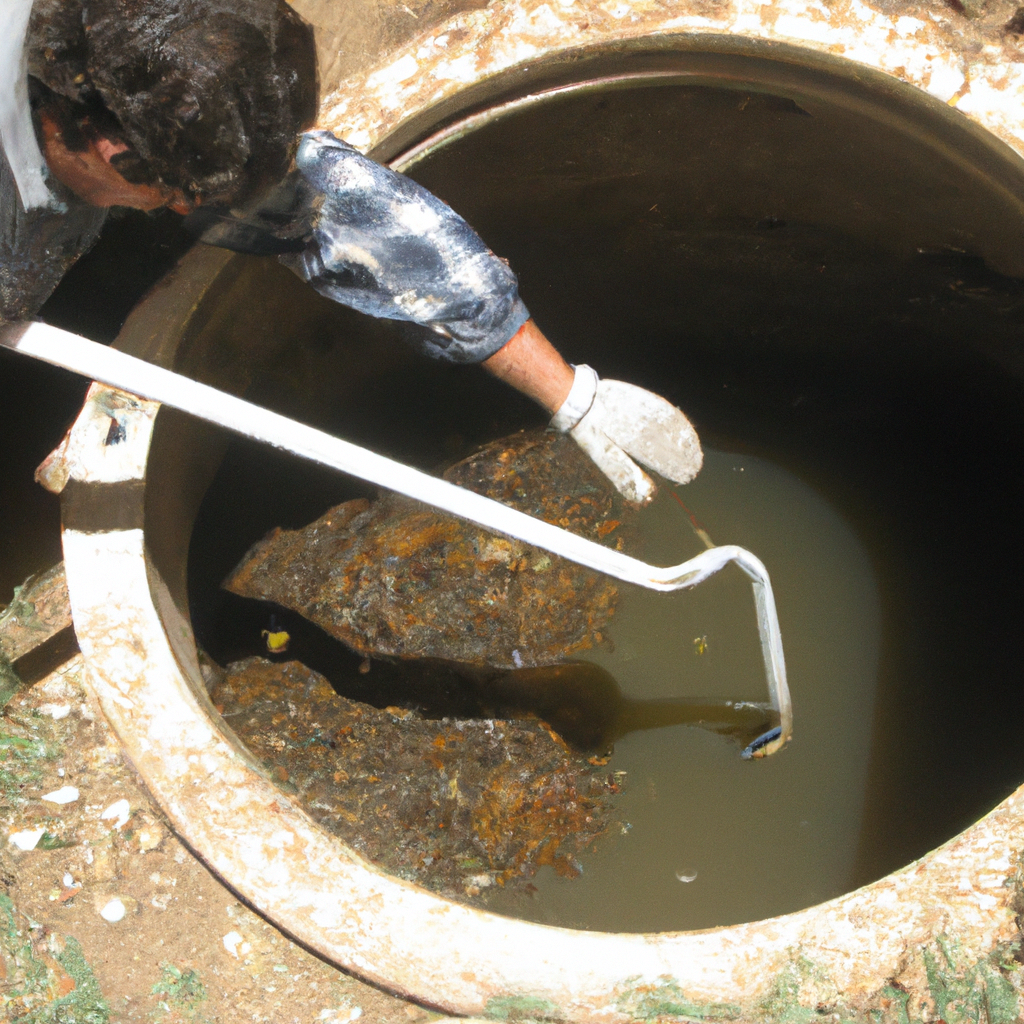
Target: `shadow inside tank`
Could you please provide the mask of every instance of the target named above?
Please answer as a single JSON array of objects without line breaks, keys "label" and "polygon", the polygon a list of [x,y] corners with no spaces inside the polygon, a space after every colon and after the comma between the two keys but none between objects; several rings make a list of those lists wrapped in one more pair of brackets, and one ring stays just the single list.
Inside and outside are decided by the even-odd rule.
[{"label": "shadow inside tank", "polygon": [[[755,702],[714,700],[693,696],[642,700],[625,697],[617,680],[605,668],[583,661],[569,661],[560,665],[509,670],[476,667],[437,659],[395,660],[365,659],[296,613],[271,603],[247,599],[222,592],[225,604],[220,621],[231,628],[213,641],[207,652],[221,666],[256,654],[274,661],[297,660],[326,677],[338,695],[379,708],[398,707],[413,709],[427,718],[542,720],[575,750],[603,755],[611,752],[616,742],[629,734],[676,725],[688,725],[719,734],[743,748],[778,722],[772,709]],[[287,648],[275,654],[255,642],[265,630],[289,634]]]},{"label": "shadow inside tank", "polygon": [[485,707],[493,712],[493,717],[514,719],[524,714],[542,719],[571,746],[584,751],[610,753],[616,741],[629,734],[674,725],[688,725],[711,731],[739,743],[743,748],[774,725],[770,708],[750,702],[715,701],[694,697],[640,700],[625,697],[618,682],[603,668],[587,662],[573,661],[561,665],[474,674],[472,670],[458,666],[452,670],[469,678]]}]

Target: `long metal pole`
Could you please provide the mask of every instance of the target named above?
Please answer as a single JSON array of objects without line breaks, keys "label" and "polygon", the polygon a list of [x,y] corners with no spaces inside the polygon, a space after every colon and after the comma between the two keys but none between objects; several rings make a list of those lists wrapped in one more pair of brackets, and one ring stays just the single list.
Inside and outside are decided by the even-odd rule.
[{"label": "long metal pole", "polygon": [[667,592],[695,586],[733,561],[751,578],[771,704],[781,717],[779,733],[749,752],[761,757],[781,747],[792,734],[792,715],[779,624],[770,579],[764,565],[751,552],[734,545],[713,547],[678,565],[667,567],[654,566],[538,519],[503,504],[166,369],[50,325],[34,322],[0,328],[0,345],[145,398],[159,402],[235,432],[400,493],[615,578],[650,589]]}]

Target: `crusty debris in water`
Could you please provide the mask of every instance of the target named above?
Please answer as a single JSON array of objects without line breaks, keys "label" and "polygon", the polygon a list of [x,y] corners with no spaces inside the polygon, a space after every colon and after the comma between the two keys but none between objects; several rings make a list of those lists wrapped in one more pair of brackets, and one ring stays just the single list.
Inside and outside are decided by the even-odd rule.
[{"label": "crusty debris in water", "polygon": [[[514,669],[555,664],[601,643],[619,593],[612,579],[403,497],[387,493],[373,503],[358,499],[335,507],[303,530],[276,530],[254,546],[223,585],[234,594],[276,602],[298,612],[363,655],[405,658],[437,658],[472,665]],[[446,471],[443,478],[583,536],[629,550],[633,511],[571,439],[549,431],[530,431],[492,442]]]},{"label": "crusty debris in water", "polygon": [[369,859],[388,870],[451,897],[476,896],[493,885],[527,887],[536,871],[546,864],[569,878],[579,873],[578,855],[608,830],[617,783],[602,760],[574,753],[540,721],[424,719],[415,712],[397,708],[379,710],[338,696],[323,677],[297,662],[274,663],[256,657],[231,664],[210,695],[228,724],[279,784],[297,794],[313,817]]}]

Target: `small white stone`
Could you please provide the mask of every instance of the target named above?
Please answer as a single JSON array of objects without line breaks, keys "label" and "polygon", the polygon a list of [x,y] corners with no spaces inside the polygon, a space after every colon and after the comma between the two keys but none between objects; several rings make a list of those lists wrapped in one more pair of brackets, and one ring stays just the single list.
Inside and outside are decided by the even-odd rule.
[{"label": "small white stone", "polygon": [[160,828],[154,824],[148,824],[139,829],[136,834],[136,838],[141,853],[146,853],[157,848],[161,843],[163,839],[163,834]]},{"label": "small white stone", "polygon": [[62,879],[63,885],[67,888],[72,888],[75,884],[73,876],[69,872],[65,872]]},{"label": "small white stone", "polygon": [[113,826],[116,829],[120,829],[127,821],[130,815],[130,807],[127,799],[120,799],[107,807],[101,814],[100,818],[104,820],[109,820],[116,819]]},{"label": "small white stone", "polygon": [[103,919],[111,923],[115,923],[120,921],[125,917],[126,911],[124,903],[118,898],[113,898],[100,910],[100,914]]},{"label": "small white stone", "polygon": [[42,796],[42,800],[61,805],[69,804],[79,799],[80,793],[76,787],[68,785]]},{"label": "small white stone", "polygon": [[50,715],[55,721],[68,717],[71,711],[71,706],[67,704],[44,704],[39,707],[39,711],[44,714]]},{"label": "small white stone", "polygon": [[239,932],[232,930],[223,937],[222,941],[225,949],[228,952],[237,959],[251,951],[251,946],[243,937]]},{"label": "small white stone", "polygon": [[19,849],[26,852],[34,850],[44,833],[45,829],[41,827],[40,828],[16,832],[9,835],[8,841]]},{"label": "small white stone", "polygon": [[352,1006],[350,1007],[330,1008],[322,1010],[318,1019],[332,1024],[350,1024],[362,1016],[362,1008],[358,1006]]}]

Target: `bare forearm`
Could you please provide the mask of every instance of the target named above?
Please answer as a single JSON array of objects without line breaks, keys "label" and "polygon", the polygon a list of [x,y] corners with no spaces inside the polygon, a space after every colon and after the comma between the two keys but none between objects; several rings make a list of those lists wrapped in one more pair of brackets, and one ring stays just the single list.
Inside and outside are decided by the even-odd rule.
[{"label": "bare forearm", "polygon": [[574,372],[540,330],[530,318],[504,346],[481,364],[488,372],[509,384],[536,401],[549,412],[554,413],[564,402],[573,384]]}]

